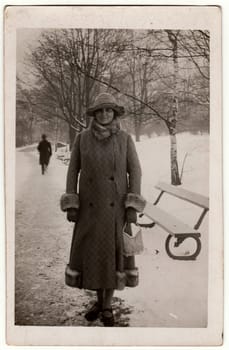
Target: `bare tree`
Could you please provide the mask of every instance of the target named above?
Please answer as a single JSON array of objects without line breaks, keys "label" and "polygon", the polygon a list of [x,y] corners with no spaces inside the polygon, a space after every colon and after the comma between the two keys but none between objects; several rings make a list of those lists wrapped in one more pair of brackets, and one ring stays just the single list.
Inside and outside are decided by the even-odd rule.
[{"label": "bare tree", "polygon": [[142,102],[136,101],[138,100],[143,101],[147,104],[150,97],[150,90],[149,85],[153,78],[152,78],[156,65],[152,60],[141,52],[135,49],[135,45],[136,41],[141,40],[145,40],[143,33],[139,34],[133,31],[131,37],[132,35],[132,42],[131,46],[129,45],[132,49],[124,54],[125,59],[124,62],[126,68],[125,70],[127,74],[126,77],[128,80],[129,90],[133,97],[132,102],[128,104],[128,113],[133,117],[136,142],[140,141],[141,129],[142,125],[144,125],[147,120],[152,117],[152,115],[148,116],[147,111],[145,114],[145,107]]},{"label": "bare tree", "polygon": [[210,63],[210,36],[208,31],[198,30],[190,30],[188,31],[182,31],[178,39],[178,43],[181,49],[183,49],[183,55],[187,57],[192,64],[194,65],[198,72],[204,79],[209,80],[210,78],[209,61]]},{"label": "bare tree", "polygon": [[166,124],[169,130],[170,139],[171,143],[170,153],[171,169],[171,183],[174,185],[181,185],[177,160],[177,143],[176,138],[177,128],[176,130],[178,111],[178,95],[177,91],[178,87],[178,82],[177,82],[179,70],[178,63],[178,59],[177,57],[178,53],[177,42],[177,38],[179,34],[179,31],[166,30],[170,42],[171,42],[173,54],[173,82],[172,113],[168,117]]},{"label": "bare tree", "polygon": [[19,144],[20,145],[26,143],[24,142],[32,143],[33,141],[33,126],[36,120],[36,115],[34,111],[31,91],[28,90],[24,88],[23,87],[18,77],[17,76],[16,93],[16,101],[17,127],[17,131],[21,130],[19,131],[21,132],[17,132],[17,140]]},{"label": "bare tree", "polygon": [[44,118],[58,118],[68,123],[69,127],[69,137],[71,142],[75,133],[88,125],[88,121],[84,113],[92,101],[94,95],[102,90],[111,91],[125,101],[130,118],[134,116],[136,139],[140,138],[140,128],[146,123],[158,121],[166,126],[171,140],[171,182],[176,185],[180,184],[180,180],[177,159],[177,150],[176,141],[177,125],[184,121],[184,111],[190,114],[191,109],[187,110],[188,104],[206,106],[207,113],[209,94],[209,34],[204,31],[173,31],[169,30],[151,31],[110,30],[71,29],[71,30],[46,31],[41,38],[38,46],[31,54],[30,61],[36,80],[36,93],[35,104]]},{"label": "bare tree", "polygon": [[107,68],[107,64],[110,54],[103,56],[99,47],[109,40],[109,32],[85,29],[72,29],[70,30],[53,30],[44,32],[36,49],[32,51],[29,59],[33,73],[36,77],[38,86],[36,100],[37,107],[44,118],[51,118],[56,117],[66,121],[69,126],[69,134],[70,144],[74,140],[75,132],[87,127],[88,123],[85,112],[92,100],[93,92],[96,88],[96,82],[95,78],[102,77]]}]

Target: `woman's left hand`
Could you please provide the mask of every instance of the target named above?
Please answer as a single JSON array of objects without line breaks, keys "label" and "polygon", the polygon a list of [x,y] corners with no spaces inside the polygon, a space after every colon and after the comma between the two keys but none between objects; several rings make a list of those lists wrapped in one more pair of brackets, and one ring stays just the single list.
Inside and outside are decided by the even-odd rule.
[{"label": "woman's left hand", "polygon": [[131,207],[128,207],[126,210],[126,222],[129,223],[136,223],[137,221],[137,213],[135,209]]},{"label": "woman's left hand", "polygon": [[77,223],[79,214],[79,210],[74,208],[69,208],[67,211],[67,219],[68,221]]}]

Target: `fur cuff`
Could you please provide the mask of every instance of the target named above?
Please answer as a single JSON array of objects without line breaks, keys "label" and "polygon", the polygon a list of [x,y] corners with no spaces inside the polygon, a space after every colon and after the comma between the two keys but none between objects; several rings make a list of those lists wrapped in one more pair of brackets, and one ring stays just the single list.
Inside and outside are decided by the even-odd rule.
[{"label": "fur cuff", "polygon": [[143,212],[144,209],[146,204],[146,200],[140,195],[135,193],[128,193],[127,196],[125,203],[125,207],[131,207],[138,211],[139,212]]},{"label": "fur cuff", "polygon": [[70,194],[66,193],[62,195],[60,201],[60,206],[62,211],[67,211],[67,209],[74,208],[78,209],[79,207],[79,196],[77,194],[71,193]]}]

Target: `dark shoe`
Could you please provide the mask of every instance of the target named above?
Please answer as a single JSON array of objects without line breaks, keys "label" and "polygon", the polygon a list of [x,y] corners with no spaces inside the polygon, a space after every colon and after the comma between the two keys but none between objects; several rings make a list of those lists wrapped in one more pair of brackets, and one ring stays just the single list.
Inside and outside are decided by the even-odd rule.
[{"label": "dark shoe", "polygon": [[113,327],[114,325],[114,318],[112,308],[107,308],[102,311],[102,316],[101,320],[103,323],[105,327]]},{"label": "dark shoe", "polygon": [[86,320],[89,321],[93,321],[97,319],[98,318],[101,311],[101,309],[100,305],[96,302],[89,310],[85,315]]}]

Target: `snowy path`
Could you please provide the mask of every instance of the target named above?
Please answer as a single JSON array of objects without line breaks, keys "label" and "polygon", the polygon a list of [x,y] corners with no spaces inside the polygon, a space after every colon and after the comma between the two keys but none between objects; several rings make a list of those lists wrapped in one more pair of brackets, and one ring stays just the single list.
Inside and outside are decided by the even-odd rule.
[{"label": "snowy path", "polygon": [[[45,176],[41,176],[38,160],[34,153],[17,152],[17,174],[18,178],[16,192],[16,302],[16,312],[15,319],[17,325],[48,325],[103,326],[99,321],[89,324],[84,318],[85,310],[90,302],[95,298],[95,294],[89,291],[85,292],[67,287],[64,283],[64,270],[68,259],[72,230],[72,225],[67,222],[64,214],[60,211],[59,204],[60,195],[64,192],[65,182],[64,180],[67,168],[60,161],[52,159],[48,172]],[[129,310],[121,298],[115,298],[114,303],[117,316],[122,308],[122,315],[118,317],[117,326],[127,326]]]},{"label": "snowy path", "polygon": [[[101,326],[100,320],[89,324],[84,318],[85,309],[96,295],[92,292],[69,288],[64,283],[64,273],[65,265],[68,260],[72,229],[72,225],[67,222],[65,216],[59,209],[59,199],[64,190],[67,167],[58,160],[52,159],[48,172],[45,176],[41,176],[37,156],[34,152],[17,152],[16,229],[16,325],[86,326]],[[143,231],[144,236],[145,252],[136,258],[140,273],[140,283],[138,287],[116,292],[113,305],[115,310],[116,326],[157,327],[205,327],[207,318],[207,220],[204,220],[202,228],[202,250],[196,261],[174,261],[167,256],[164,245],[167,234],[157,227]],[[190,207],[178,202],[175,206],[177,212],[181,211],[181,216],[190,216]],[[196,220],[197,212],[191,208],[192,220]],[[190,244],[180,249],[190,249]],[[172,208],[175,204],[171,203]],[[168,203],[168,199],[164,205]]]}]

